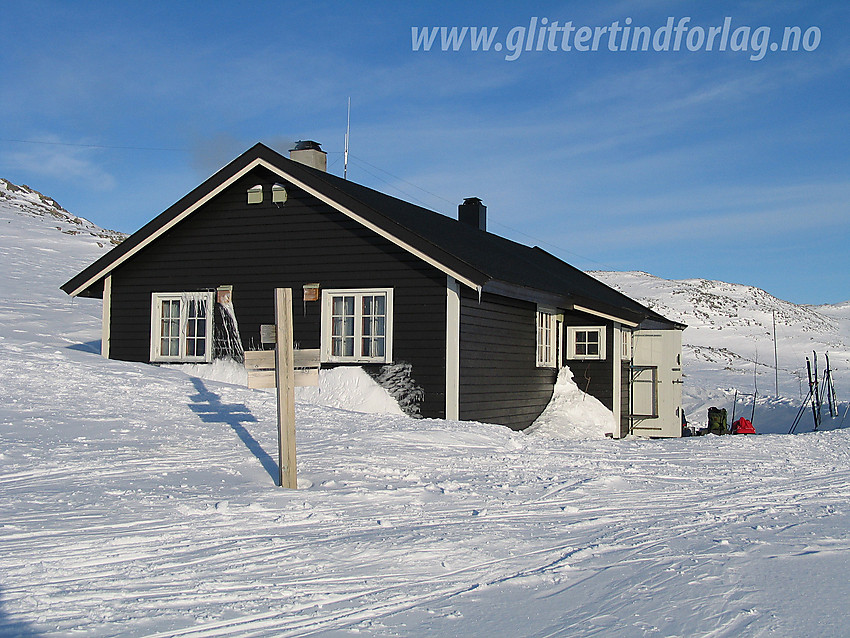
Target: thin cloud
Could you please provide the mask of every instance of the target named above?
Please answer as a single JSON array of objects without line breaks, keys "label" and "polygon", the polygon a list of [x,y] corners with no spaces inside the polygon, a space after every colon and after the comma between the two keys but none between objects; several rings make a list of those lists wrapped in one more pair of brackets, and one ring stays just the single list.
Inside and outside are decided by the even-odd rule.
[{"label": "thin cloud", "polygon": [[77,181],[96,191],[108,191],[116,187],[116,179],[101,164],[97,157],[100,153],[100,149],[64,145],[60,139],[54,136],[46,136],[33,139],[31,143],[20,144],[20,150],[7,151],[0,158],[0,163],[7,168],[30,173],[35,175],[69,181]]}]

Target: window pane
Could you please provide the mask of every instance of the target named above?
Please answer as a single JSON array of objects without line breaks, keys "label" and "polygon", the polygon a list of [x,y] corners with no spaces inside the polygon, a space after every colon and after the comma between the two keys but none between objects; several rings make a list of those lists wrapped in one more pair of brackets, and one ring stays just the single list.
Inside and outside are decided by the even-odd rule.
[{"label": "window pane", "polygon": [[203,358],[211,351],[207,341],[210,336],[207,328],[208,310],[208,293],[183,293],[177,298],[163,294],[156,298],[159,324],[158,329],[160,338],[156,355],[169,359],[180,360]]},{"label": "window pane", "polygon": [[599,348],[598,343],[591,343],[587,345],[587,356],[599,356]]},{"label": "window pane", "polygon": [[386,346],[385,339],[388,328],[386,315],[387,303],[386,294],[380,293],[376,294],[358,293],[333,295],[329,298],[331,315],[330,322],[330,356],[338,358],[371,358],[384,357]]}]

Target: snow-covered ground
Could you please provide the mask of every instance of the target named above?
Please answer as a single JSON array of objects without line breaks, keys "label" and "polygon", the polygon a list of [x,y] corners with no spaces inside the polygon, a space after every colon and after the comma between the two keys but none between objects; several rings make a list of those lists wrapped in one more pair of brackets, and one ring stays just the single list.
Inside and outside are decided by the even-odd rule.
[{"label": "snow-covered ground", "polygon": [[[559,438],[551,426],[531,435],[489,425],[359,413],[317,404],[307,395],[296,405],[299,491],[276,489],[274,395],[199,376],[199,371],[103,360],[98,353],[100,301],[66,298],[57,286],[106,249],[98,232],[70,235],[74,222],[36,214],[0,195],[0,265],[4,273],[0,314],[0,636],[539,636],[847,636],[850,555],[850,430],[748,437],[709,437],[656,441]],[[567,384],[559,395],[565,409],[583,413]],[[225,369],[206,376],[229,378]]]}]

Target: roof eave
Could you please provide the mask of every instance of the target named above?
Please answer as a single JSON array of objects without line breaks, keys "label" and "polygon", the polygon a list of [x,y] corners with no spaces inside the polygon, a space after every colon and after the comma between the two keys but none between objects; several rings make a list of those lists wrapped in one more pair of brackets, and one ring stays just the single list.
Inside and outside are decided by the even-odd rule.
[{"label": "roof eave", "polygon": [[246,173],[260,166],[291,182],[315,197],[473,289],[479,290],[489,277],[484,273],[362,203],[323,180],[299,163],[289,160],[262,144],[257,144],[220,170],[114,248],[59,288],[73,297],[81,294],[171,228],[179,223]]}]

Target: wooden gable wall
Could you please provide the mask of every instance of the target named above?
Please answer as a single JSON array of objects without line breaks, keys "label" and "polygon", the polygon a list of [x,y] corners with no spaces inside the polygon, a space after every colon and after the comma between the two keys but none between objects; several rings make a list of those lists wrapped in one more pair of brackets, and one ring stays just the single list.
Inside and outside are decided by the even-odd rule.
[{"label": "wooden gable wall", "polygon": [[[290,199],[280,207],[271,202],[271,185],[281,179],[263,168],[254,169],[113,272],[110,353],[111,358],[136,361],[149,361],[151,293],[207,290],[223,285],[233,285],[233,302],[245,348],[259,347],[259,324],[273,323],[273,288],[293,287],[296,348],[319,348],[321,302],[301,302],[302,285],[317,282],[324,288],[390,287],[394,289],[394,360],[412,363],[412,378],[426,391],[421,407],[424,416],[441,417],[445,415],[445,363],[446,275],[294,186],[285,183]],[[262,204],[247,204],[247,190],[257,184],[265,187]]]}]

